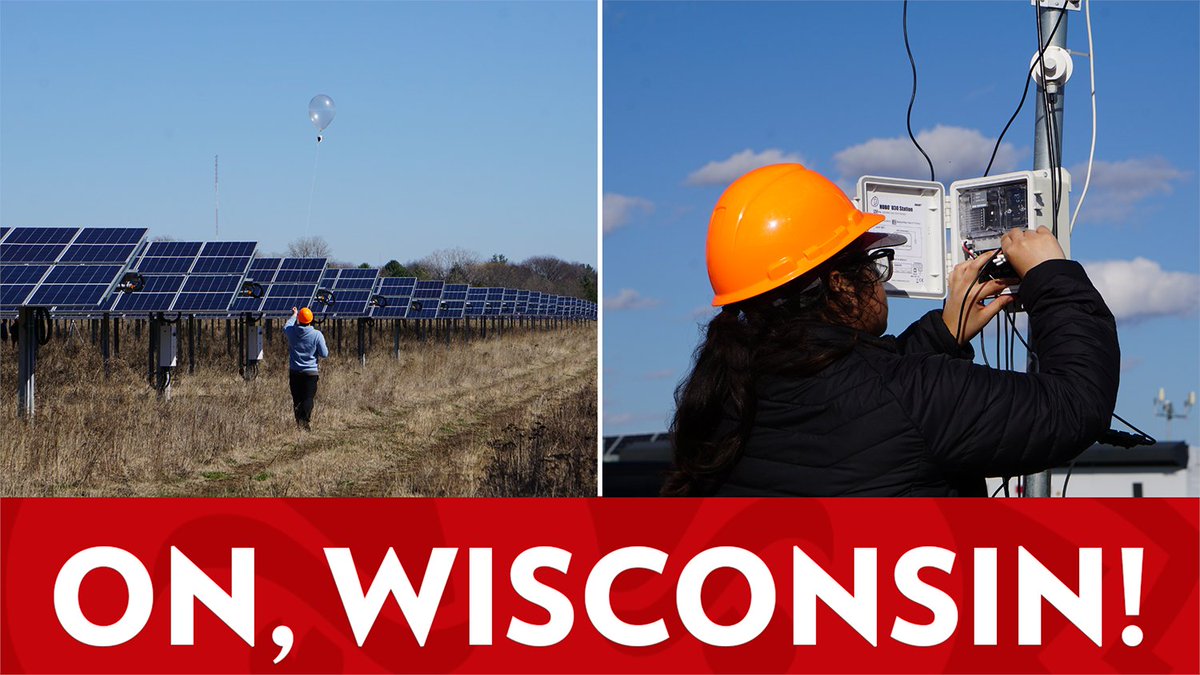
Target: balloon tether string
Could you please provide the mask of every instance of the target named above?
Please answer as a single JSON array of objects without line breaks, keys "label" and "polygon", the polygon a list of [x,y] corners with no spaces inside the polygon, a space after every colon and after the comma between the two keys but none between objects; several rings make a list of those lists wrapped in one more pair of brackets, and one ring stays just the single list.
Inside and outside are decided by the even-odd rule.
[{"label": "balloon tether string", "polygon": [[310,197],[308,207],[308,212],[306,220],[305,237],[309,236],[311,221],[311,216],[313,200],[315,193],[315,187],[319,157],[319,151],[321,138],[319,135],[314,156],[314,163],[312,173],[312,183],[310,191]]}]

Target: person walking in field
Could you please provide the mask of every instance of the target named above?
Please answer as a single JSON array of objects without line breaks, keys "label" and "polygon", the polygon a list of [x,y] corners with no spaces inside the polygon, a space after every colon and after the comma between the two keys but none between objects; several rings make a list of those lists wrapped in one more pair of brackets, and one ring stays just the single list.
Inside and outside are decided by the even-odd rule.
[{"label": "person walking in field", "polygon": [[296,423],[304,431],[310,430],[310,423],[318,381],[318,359],[328,358],[329,353],[323,333],[311,326],[313,319],[312,311],[307,307],[298,309],[293,307],[292,314],[283,329],[289,344],[289,381]]}]

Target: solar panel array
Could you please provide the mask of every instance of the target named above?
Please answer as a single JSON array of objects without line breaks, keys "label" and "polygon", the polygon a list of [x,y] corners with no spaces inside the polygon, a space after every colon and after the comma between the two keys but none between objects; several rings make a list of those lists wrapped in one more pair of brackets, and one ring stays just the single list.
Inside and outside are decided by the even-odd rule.
[{"label": "solar panel array", "polygon": [[370,304],[380,272],[380,268],[339,268],[341,269],[326,269],[321,283],[322,287],[333,292],[333,305],[328,305],[314,300],[313,310],[340,318],[362,318],[370,315]]},{"label": "solar panel array", "polygon": [[468,289],[467,302],[465,309],[465,315],[469,317],[479,317],[485,315],[486,309],[487,289],[480,287],[472,287]]},{"label": "solar panel array", "polygon": [[239,296],[232,302],[231,311],[237,313],[247,312],[269,316],[290,316],[291,308],[310,306],[323,276],[327,262],[327,258],[257,258],[251,263],[246,279],[262,287],[261,297]]},{"label": "solar panel array", "polygon": [[144,287],[136,292],[119,295],[111,310],[120,313],[164,312],[194,314],[227,314],[234,299],[239,294],[257,246],[256,242],[150,242],[132,268],[146,281]]},{"label": "solar panel array", "polygon": [[443,290],[436,318],[443,319],[463,319],[465,304],[467,299],[469,286],[465,284],[445,284]]},{"label": "solar panel array", "polygon": [[5,228],[0,235],[0,312],[9,315],[22,305],[81,310],[94,309],[104,303],[110,291],[117,282],[147,233],[147,228]]},{"label": "solar panel array", "polygon": [[416,282],[412,298],[413,303],[407,315],[411,319],[431,319],[436,318],[438,309],[443,292],[444,282],[439,280],[425,280]]},{"label": "solar panel array", "polygon": [[385,304],[373,308],[371,316],[375,318],[392,319],[402,319],[407,317],[417,279],[413,277],[387,277],[380,280],[377,294],[382,297]]},{"label": "solar panel array", "polygon": [[[381,278],[379,268],[327,268],[326,258],[254,258],[256,242],[145,242],[146,228],[4,228],[0,228],[0,315],[11,316],[19,306],[44,306],[61,315],[88,316],[107,311],[119,314],[168,313],[226,316],[232,314],[289,315],[292,307],[309,306],[320,315],[342,318],[371,317],[385,319],[460,319],[464,317],[528,316],[595,317],[596,304],[576,299],[517,289],[485,288],[405,277]],[[136,272],[144,284],[130,293],[116,286],[126,272]],[[334,300],[328,306],[319,301],[319,289],[330,290]]]}]

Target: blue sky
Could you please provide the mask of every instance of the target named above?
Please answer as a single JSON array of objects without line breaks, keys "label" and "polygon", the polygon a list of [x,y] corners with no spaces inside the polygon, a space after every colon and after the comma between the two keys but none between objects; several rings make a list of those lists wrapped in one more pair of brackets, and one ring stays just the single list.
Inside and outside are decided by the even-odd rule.
[{"label": "blue sky", "polygon": [[[672,389],[686,373],[712,298],[704,263],[704,239],[711,208],[728,182],[756,165],[798,160],[846,186],[867,173],[928,179],[928,169],[907,138],[904,119],[912,83],[901,31],[901,2],[836,3],[606,3],[604,10],[604,434],[664,431],[673,409]],[[1200,387],[1200,261],[1199,159],[1200,79],[1196,31],[1199,4],[1192,2],[1099,2],[1092,9],[1099,123],[1093,181],[1072,239],[1073,257],[1083,262],[1118,316],[1124,363],[1118,413],[1160,438],[1165,430],[1151,403],[1160,386],[1177,402]],[[981,175],[995,140],[1017,103],[1036,41],[1033,7],[1025,0],[983,3],[910,3],[909,35],[920,78],[912,125],[935,162],[940,182]],[[1090,135],[1087,59],[1078,57],[1067,90],[1063,160],[1075,180],[1072,207],[1082,188]],[[1033,168],[1033,90],[1005,140],[992,173]],[[892,298],[889,332],[896,333],[939,302]],[[1171,437],[1200,443],[1200,410],[1173,423]],[[1082,12],[1068,16],[1068,48],[1088,51]]]},{"label": "blue sky", "polygon": [[462,247],[486,256],[500,252],[515,260],[542,254],[596,265],[596,6],[589,3],[306,3],[176,2],[19,3],[0,2],[0,137],[0,219],[5,225],[148,226],[152,235],[194,240],[214,238],[213,156],[220,154],[220,238],[257,240],[266,251],[279,251],[305,231],[313,173],[316,132],[307,119],[308,100],[319,92],[333,97],[338,112],[321,145],[309,234],[325,237],[338,259],[375,263],[419,258],[438,248]]}]

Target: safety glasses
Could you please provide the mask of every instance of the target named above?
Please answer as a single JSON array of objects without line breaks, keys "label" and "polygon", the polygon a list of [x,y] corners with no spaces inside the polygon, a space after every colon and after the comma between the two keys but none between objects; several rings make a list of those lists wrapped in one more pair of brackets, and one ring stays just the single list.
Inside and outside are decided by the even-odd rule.
[{"label": "safety glasses", "polygon": [[893,264],[895,253],[894,249],[888,248],[882,248],[870,251],[857,258],[856,262],[868,266],[873,275],[878,283],[885,283],[891,279],[893,272]]}]

